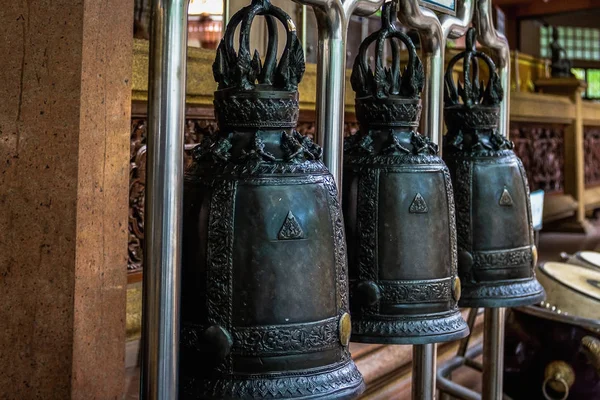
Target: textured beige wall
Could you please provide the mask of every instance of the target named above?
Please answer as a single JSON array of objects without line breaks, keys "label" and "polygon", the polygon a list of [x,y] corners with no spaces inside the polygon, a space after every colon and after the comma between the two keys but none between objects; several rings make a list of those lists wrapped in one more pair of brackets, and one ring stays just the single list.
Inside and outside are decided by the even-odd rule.
[{"label": "textured beige wall", "polygon": [[0,52],[4,61],[0,72],[0,348],[0,399],[30,399],[117,399],[122,395],[124,379],[125,306],[129,139],[132,50],[131,36],[133,0],[12,0],[3,2],[0,17]]}]

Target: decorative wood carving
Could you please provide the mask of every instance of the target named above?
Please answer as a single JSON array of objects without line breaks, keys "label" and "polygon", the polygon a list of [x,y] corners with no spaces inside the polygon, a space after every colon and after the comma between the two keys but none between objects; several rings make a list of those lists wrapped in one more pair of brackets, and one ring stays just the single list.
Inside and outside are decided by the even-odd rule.
[{"label": "decorative wood carving", "polygon": [[525,168],[530,186],[532,191],[541,189],[548,193],[562,192],[564,188],[564,137],[566,125],[558,124],[546,124],[523,122],[510,122],[510,138],[515,144],[514,152],[521,158]]},{"label": "decorative wood carving", "polygon": [[[130,167],[130,182],[129,215],[128,272],[140,272],[143,265],[144,223],[145,184],[146,174],[146,118],[133,118],[131,126]],[[191,150],[204,136],[214,134],[216,127],[216,121],[209,119],[187,119],[185,125],[184,139],[185,143],[184,164],[186,168],[191,162]]]},{"label": "decorative wood carving", "polygon": [[128,263],[127,268],[129,272],[134,272],[141,269],[143,262],[143,247],[144,234],[143,230],[144,220],[144,192],[146,173],[146,123],[144,119],[134,118],[131,125],[130,158],[130,178],[129,201],[129,219],[128,226],[129,230],[128,251]]},{"label": "decorative wood carving", "polygon": [[595,126],[595,127],[590,126],[588,127],[584,127],[584,168],[585,186],[596,186],[600,185],[600,127]]}]

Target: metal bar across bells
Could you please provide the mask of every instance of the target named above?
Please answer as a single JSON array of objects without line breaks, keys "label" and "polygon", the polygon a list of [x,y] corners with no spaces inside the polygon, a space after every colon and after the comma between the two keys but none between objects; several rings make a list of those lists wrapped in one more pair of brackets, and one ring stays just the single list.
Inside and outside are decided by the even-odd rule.
[{"label": "metal bar across bells", "polygon": [[141,387],[140,393],[143,400],[172,400],[178,398],[179,303],[180,289],[183,183],[183,163],[187,30],[187,0],[153,0],[151,12],[149,71],[148,133],[145,223],[145,263],[143,285],[143,305]]}]

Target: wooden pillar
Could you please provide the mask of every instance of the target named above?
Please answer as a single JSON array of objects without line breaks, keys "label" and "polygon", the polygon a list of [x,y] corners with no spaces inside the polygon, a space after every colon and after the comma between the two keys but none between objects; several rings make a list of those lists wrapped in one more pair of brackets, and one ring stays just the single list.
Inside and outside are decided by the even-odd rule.
[{"label": "wooden pillar", "polygon": [[588,224],[585,217],[585,200],[584,196],[585,192],[584,159],[584,143],[583,130],[584,126],[583,115],[583,105],[582,94],[586,87],[586,83],[573,78],[551,78],[537,81],[536,86],[544,93],[568,96],[575,107],[575,118],[565,132],[565,169],[564,173],[565,185],[565,193],[570,195],[577,201],[577,206],[574,223],[562,224],[566,230],[587,232]]},{"label": "wooden pillar", "polygon": [[585,165],[584,152],[583,118],[582,109],[582,93],[585,87],[579,86],[571,96],[572,101],[575,103],[575,110],[576,114],[574,123],[567,131],[567,135],[565,142],[565,153],[567,157],[567,161],[573,162],[566,162],[566,171],[569,184],[566,189],[573,193],[578,205],[576,216],[576,220],[579,224],[583,224],[585,220],[585,209],[584,196],[585,188],[584,165]]},{"label": "wooden pillar", "polygon": [[4,56],[0,70],[0,298],[0,399],[75,399],[97,400],[120,399],[123,393],[124,371],[129,149],[131,88],[133,0],[12,0],[3,2],[0,17],[0,53]]}]

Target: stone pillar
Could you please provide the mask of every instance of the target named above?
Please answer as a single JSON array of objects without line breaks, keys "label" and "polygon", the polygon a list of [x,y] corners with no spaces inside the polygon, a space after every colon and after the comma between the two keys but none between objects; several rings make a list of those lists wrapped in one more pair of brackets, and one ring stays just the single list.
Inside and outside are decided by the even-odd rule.
[{"label": "stone pillar", "polygon": [[124,371],[129,149],[131,90],[133,0],[12,0],[3,2],[0,17],[0,53],[3,59],[0,74],[0,397],[9,400],[120,399],[123,395]]}]

